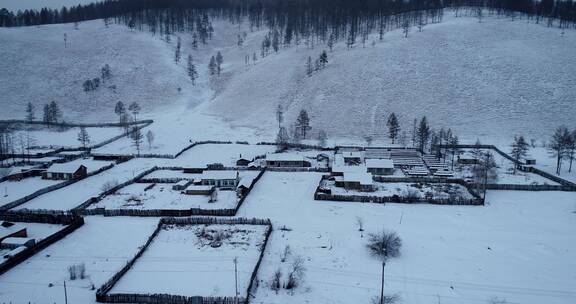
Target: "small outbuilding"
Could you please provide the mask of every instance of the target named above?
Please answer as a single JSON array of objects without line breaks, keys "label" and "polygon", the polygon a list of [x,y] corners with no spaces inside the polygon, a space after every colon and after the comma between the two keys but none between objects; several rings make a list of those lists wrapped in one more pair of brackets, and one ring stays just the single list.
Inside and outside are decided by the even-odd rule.
[{"label": "small outbuilding", "polygon": [[392,175],[394,172],[394,161],[390,159],[366,159],[365,162],[367,170],[367,172],[371,173],[374,175]]},{"label": "small outbuilding", "polygon": [[211,195],[215,190],[215,186],[192,185],[191,185],[184,189],[182,193],[186,194],[187,195]]},{"label": "small outbuilding", "polygon": [[364,172],[362,173],[344,172],[342,176],[336,177],[335,183],[337,187],[341,187],[349,190],[353,190],[365,192],[369,192],[374,191],[374,185],[372,177],[372,174]]},{"label": "small outbuilding", "polygon": [[87,167],[83,165],[79,165],[75,163],[61,163],[57,164],[54,164],[41,174],[43,179],[58,180],[68,180],[81,179],[86,177],[88,173]]},{"label": "small outbuilding", "polygon": [[172,186],[172,190],[179,191],[181,191],[185,189],[194,182],[194,179],[190,179],[192,180],[182,180],[178,182]]}]

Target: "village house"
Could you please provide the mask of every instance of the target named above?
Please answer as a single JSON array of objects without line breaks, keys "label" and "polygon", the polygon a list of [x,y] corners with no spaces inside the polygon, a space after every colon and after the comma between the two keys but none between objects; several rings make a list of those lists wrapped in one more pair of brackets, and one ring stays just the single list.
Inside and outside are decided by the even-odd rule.
[{"label": "village house", "polygon": [[22,246],[29,247],[30,247],[34,246],[36,241],[32,238],[22,237],[8,237],[0,241],[0,249],[7,249],[12,250]]},{"label": "village house", "polygon": [[365,164],[366,164],[367,172],[371,173],[374,175],[392,175],[394,172],[394,164],[393,160],[389,159],[366,159]]},{"label": "village house", "polygon": [[266,167],[273,167],[280,168],[278,167],[290,168],[294,168],[311,167],[311,163],[308,161],[301,155],[293,153],[280,153],[276,154],[266,154]]},{"label": "village house", "polygon": [[229,171],[221,170],[213,171],[207,170],[202,172],[200,184],[206,186],[215,186],[219,188],[229,188],[234,189],[237,187],[239,180],[239,173],[236,171]]},{"label": "village house", "polygon": [[194,182],[194,179],[189,180],[185,179],[186,180],[182,180],[176,183],[172,186],[172,190],[179,191],[181,191],[185,189]]},{"label": "village house", "polygon": [[182,193],[186,194],[187,195],[211,195],[215,190],[215,186],[194,185],[189,185],[188,187],[184,189]]},{"label": "village house", "polygon": [[335,186],[340,187],[350,190],[354,190],[364,192],[370,192],[374,191],[374,185],[372,177],[372,174],[364,172],[360,173],[356,172],[344,172],[343,176],[339,176],[335,177]]},{"label": "village house", "polygon": [[27,232],[26,227],[19,225],[15,223],[4,221],[3,220],[0,224],[0,242],[7,238],[17,237],[20,238],[26,238],[27,236]]},{"label": "village house", "polygon": [[61,180],[68,180],[81,179],[86,177],[88,172],[87,171],[87,167],[83,165],[79,165],[74,163],[60,163],[58,164],[54,164],[44,172],[42,174],[42,179]]}]

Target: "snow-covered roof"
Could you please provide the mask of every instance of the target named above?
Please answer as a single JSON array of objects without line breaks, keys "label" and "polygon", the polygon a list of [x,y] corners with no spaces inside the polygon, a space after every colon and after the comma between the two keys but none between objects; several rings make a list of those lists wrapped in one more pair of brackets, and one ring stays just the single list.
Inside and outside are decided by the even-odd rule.
[{"label": "snow-covered roof", "polygon": [[390,159],[366,159],[365,161],[367,169],[368,168],[376,168],[393,169],[394,167],[394,161]]},{"label": "snow-covered roof", "polygon": [[194,179],[190,180],[184,179],[186,180],[181,180],[176,183],[175,185],[182,186],[184,186],[194,181]]},{"label": "snow-covered roof", "polygon": [[57,163],[53,164],[49,167],[47,171],[49,172],[62,173],[75,173],[79,168],[79,167],[83,165],[76,162],[72,162],[68,163]]},{"label": "snow-covered roof", "polygon": [[304,159],[305,158],[301,155],[296,153],[276,153],[272,154],[267,154],[266,156],[266,160],[275,161],[303,161]]},{"label": "snow-covered roof", "polygon": [[194,191],[192,190],[201,191],[208,191],[215,187],[214,186],[204,185],[189,185],[185,190],[185,191],[188,190]]},{"label": "snow-covered roof", "polygon": [[20,245],[24,245],[28,242],[35,239],[24,237],[9,237],[4,239],[0,242],[3,244]]},{"label": "snow-covered roof", "polygon": [[7,221],[2,221],[0,227],[0,238],[4,238],[19,231],[23,229],[25,229],[25,227],[16,223],[6,222]]},{"label": "snow-covered roof", "polygon": [[359,151],[345,151],[341,153],[344,158],[361,158],[363,157],[363,153]]},{"label": "snow-covered roof", "polygon": [[366,173],[368,168],[364,165],[360,165],[356,166],[351,165],[335,164],[332,168],[332,172],[343,173],[347,173],[345,172],[352,173]]},{"label": "snow-covered roof", "polygon": [[226,170],[207,170],[202,172],[202,179],[205,180],[219,180],[232,179],[236,179],[237,177],[237,173],[236,171]]},{"label": "snow-covered roof", "polygon": [[343,179],[344,182],[360,182],[361,185],[372,185],[373,183],[372,175],[368,173],[364,172],[363,173],[349,172],[344,172]]}]

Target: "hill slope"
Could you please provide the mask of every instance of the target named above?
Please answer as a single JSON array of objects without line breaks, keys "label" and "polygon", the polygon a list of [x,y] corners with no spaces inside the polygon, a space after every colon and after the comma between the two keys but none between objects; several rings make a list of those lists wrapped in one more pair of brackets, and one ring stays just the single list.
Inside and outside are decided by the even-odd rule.
[{"label": "hill slope", "polygon": [[[558,29],[516,21],[488,18],[480,25],[475,19],[446,17],[444,23],[426,26],[421,33],[414,28],[406,40],[398,31],[387,33],[383,42],[370,43],[377,38],[372,36],[364,49],[359,43],[350,51],[340,42],[329,55],[329,65],[309,78],[304,74],[307,56],[315,57],[326,47],[319,45],[312,49],[302,45],[284,49],[245,66],[245,56],[258,51],[265,31],[250,32],[246,24],[237,26],[215,20],[215,37],[208,45],[192,51],[189,36],[182,33],[183,55],[192,54],[201,76],[196,87],[187,79],[184,60],[177,65],[173,61],[175,36],[169,44],[145,32],[131,32],[125,27],[113,25],[106,29],[101,21],[81,23],[78,31],[70,24],[0,30],[0,56],[12,59],[6,63],[0,81],[0,91],[4,92],[2,118],[22,117],[25,102],[43,103],[55,99],[65,106],[66,119],[113,120],[112,105],[119,100],[126,102],[138,101],[144,106],[144,115],[157,120],[156,128],[172,128],[175,120],[179,128],[194,128],[194,136],[210,137],[212,132],[224,138],[230,134],[228,127],[250,130],[257,138],[272,139],[276,131],[274,112],[279,103],[287,109],[286,122],[292,122],[301,108],[310,111],[314,131],[325,129],[331,138],[357,140],[367,134],[383,136],[385,119],[392,110],[400,115],[403,128],[409,133],[414,119],[426,114],[434,127],[452,127],[467,141],[477,138],[508,141],[513,134],[520,133],[539,140],[548,136],[553,128],[560,124],[571,124],[575,112],[576,58],[572,55],[576,42],[576,32],[568,31],[563,36]],[[110,64],[114,77],[111,83],[116,89],[103,88],[88,94],[82,91],[82,80],[98,76],[101,65]],[[208,58],[220,50],[224,56],[223,75],[210,77],[206,67]],[[247,31],[247,39],[242,47],[236,46],[236,35]],[[68,33],[69,47],[64,49],[63,33]],[[199,125],[208,120],[211,126]]]}]

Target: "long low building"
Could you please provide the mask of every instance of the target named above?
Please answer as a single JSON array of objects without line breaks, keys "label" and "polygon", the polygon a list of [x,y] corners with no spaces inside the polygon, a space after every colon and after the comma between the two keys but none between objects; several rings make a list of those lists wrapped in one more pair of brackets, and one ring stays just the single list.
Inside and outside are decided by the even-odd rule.
[{"label": "long low building", "polygon": [[267,154],[265,163],[267,167],[275,167],[279,168],[283,167],[294,168],[304,168],[311,167],[311,162],[307,161],[302,155],[294,153],[277,153],[273,154]]}]

